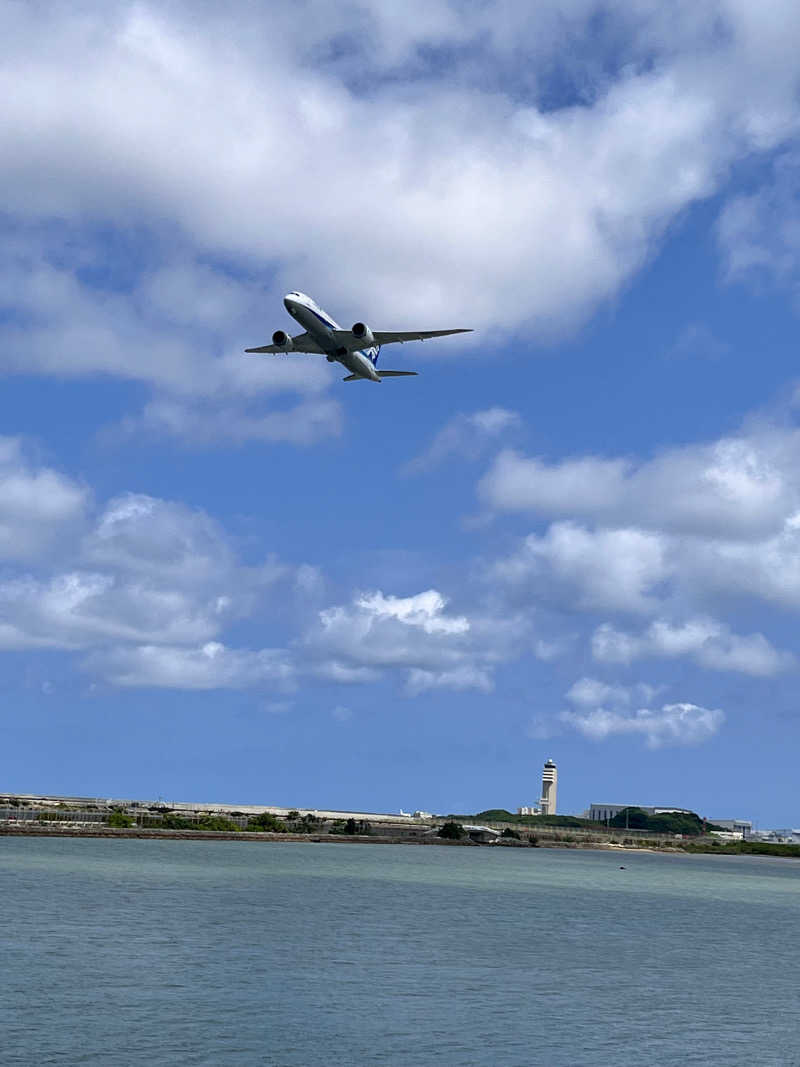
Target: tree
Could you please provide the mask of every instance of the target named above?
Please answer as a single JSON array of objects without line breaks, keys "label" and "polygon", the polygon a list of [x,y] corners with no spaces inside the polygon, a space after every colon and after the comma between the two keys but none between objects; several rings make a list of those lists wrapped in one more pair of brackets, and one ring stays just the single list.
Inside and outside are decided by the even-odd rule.
[{"label": "tree", "polygon": [[163,829],[184,830],[191,830],[196,829],[196,823],[192,820],[186,818],[172,813],[166,813],[159,821],[155,820],[149,824]]},{"label": "tree", "polygon": [[643,829],[649,829],[650,816],[641,808],[632,806],[621,810],[610,820],[609,825],[616,828]]},{"label": "tree", "polygon": [[221,816],[207,815],[198,820],[194,827],[195,829],[208,831],[221,832],[240,832],[241,827],[231,819]]},{"label": "tree", "polygon": [[249,819],[246,827],[247,831],[263,832],[284,833],[288,832],[288,827],[273,814],[269,812],[264,812]]},{"label": "tree", "polygon": [[114,810],[108,815],[107,824],[109,827],[120,828],[129,828],[133,826],[135,821],[132,817],[119,810]]},{"label": "tree", "polygon": [[456,822],[448,821],[441,826],[438,832],[440,838],[451,840],[461,840],[466,834],[462,826]]},{"label": "tree", "polygon": [[[618,812],[609,822],[610,827],[645,830],[655,833],[688,836],[698,836],[704,833],[703,820],[694,812],[666,812],[656,815],[651,815],[639,807],[628,807]],[[719,829],[713,824],[707,824],[706,829]]]},{"label": "tree", "polygon": [[502,830],[501,837],[506,838],[510,838],[520,840],[520,834],[516,831],[508,827],[507,827]]}]

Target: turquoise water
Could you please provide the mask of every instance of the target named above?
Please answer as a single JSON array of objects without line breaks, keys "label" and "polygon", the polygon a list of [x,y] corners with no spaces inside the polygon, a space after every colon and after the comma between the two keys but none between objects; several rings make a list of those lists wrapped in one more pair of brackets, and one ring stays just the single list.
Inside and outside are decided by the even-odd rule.
[{"label": "turquoise water", "polygon": [[800,864],[792,860],[638,854],[558,850],[318,844],[0,838],[1,933],[0,1064],[7,1065],[271,1065],[287,1067],[474,1065],[482,1067],[676,1065],[800,1066]]}]

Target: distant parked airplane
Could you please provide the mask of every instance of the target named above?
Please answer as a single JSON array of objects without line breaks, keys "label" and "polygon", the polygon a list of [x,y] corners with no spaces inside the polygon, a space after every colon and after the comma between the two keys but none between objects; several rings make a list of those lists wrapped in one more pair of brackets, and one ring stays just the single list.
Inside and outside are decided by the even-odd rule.
[{"label": "distant parked airplane", "polygon": [[244,350],[248,353],[259,354],[287,353],[292,351],[325,355],[329,362],[340,362],[350,373],[343,381],[368,380],[378,382],[384,378],[414,375],[418,372],[385,370],[377,371],[376,366],[381,347],[387,344],[432,338],[473,331],[464,329],[400,332],[374,332],[362,322],[355,323],[351,330],[344,330],[307,295],[294,291],[284,297],[284,306],[306,332],[292,337],[282,330],[276,330],[272,337],[272,344]]}]

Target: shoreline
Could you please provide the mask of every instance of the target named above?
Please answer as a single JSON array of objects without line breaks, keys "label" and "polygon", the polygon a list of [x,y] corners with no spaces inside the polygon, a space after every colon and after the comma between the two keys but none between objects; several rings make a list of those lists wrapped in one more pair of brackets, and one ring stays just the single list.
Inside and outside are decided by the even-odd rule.
[{"label": "shoreline", "polygon": [[523,841],[507,840],[488,845],[466,839],[452,840],[433,835],[424,838],[379,835],[303,834],[242,831],[238,832],[220,831],[156,829],[150,828],[89,828],[45,826],[16,826],[0,825],[0,836],[27,837],[60,837],[110,839],[193,840],[211,840],[269,842],[339,843],[403,845],[437,845],[479,848],[491,847],[531,849],[536,848],[588,849],[612,851],[677,853],[683,850],[672,847],[657,848],[632,846],[598,841],[568,841],[540,839],[535,847]]},{"label": "shoreline", "polygon": [[58,827],[54,824],[18,826],[0,823],[0,837],[52,838],[57,837],[106,839],[118,840],[135,839],[190,841],[226,841],[274,843],[413,845],[434,845],[479,848],[493,847],[529,849],[533,848],[608,851],[618,854],[643,853],[668,855],[729,856],[800,860],[800,851],[776,851],[796,846],[767,846],[763,849],[745,850],[728,849],[724,846],[705,847],[687,842],[688,847],[670,843],[661,845],[651,840],[645,845],[628,844],[584,838],[565,840],[561,837],[540,837],[536,844],[510,839],[490,843],[480,843],[469,839],[451,840],[436,836],[412,837],[379,835],[307,834],[240,831],[181,830],[148,828],[80,827]]}]

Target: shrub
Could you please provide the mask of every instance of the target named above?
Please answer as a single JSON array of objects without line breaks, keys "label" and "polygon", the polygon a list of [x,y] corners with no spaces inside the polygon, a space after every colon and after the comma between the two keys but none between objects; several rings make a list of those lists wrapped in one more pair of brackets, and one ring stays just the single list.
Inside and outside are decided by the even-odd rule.
[{"label": "shrub", "polygon": [[452,821],[448,821],[441,826],[438,832],[440,838],[451,840],[459,840],[465,837],[466,833],[461,825]]},{"label": "shrub", "polygon": [[284,833],[288,832],[288,827],[272,813],[264,812],[249,819],[246,827],[247,831],[263,832]]},{"label": "shrub", "polygon": [[242,829],[239,825],[230,819],[222,816],[204,816],[195,823],[193,828],[200,830],[219,832],[238,832]]},{"label": "shrub", "polygon": [[117,828],[128,828],[134,826],[134,819],[130,816],[119,810],[114,810],[109,815],[107,819],[107,826]]},{"label": "shrub", "polygon": [[[358,821],[351,817],[346,820],[336,820],[330,825],[329,833],[353,836],[358,835],[369,835],[371,831],[371,826],[367,821],[359,820]],[[307,827],[308,831],[314,830],[313,824]]]},{"label": "shrub", "polygon": [[181,830],[189,830],[197,828],[194,821],[178,815],[166,813],[160,821],[153,821],[152,825],[166,829]]}]

